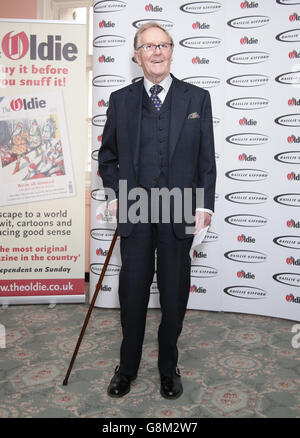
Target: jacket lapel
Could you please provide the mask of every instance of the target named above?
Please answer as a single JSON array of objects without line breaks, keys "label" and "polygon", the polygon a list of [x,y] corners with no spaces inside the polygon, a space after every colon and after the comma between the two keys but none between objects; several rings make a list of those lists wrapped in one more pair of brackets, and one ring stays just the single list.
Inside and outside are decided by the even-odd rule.
[{"label": "jacket lapel", "polygon": [[141,129],[142,102],[143,88],[143,79],[130,86],[126,99],[127,123],[127,130],[129,142],[129,146],[131,149],[131,153],[133,158],[133,162],[136,175],[138,174],[139,152]]},{"label": "jacket lapel", "polygon": [[172,87],[171,115],[170,125],[169,142],[169,165],[170,165],[179,137],[182,127],[185,117],[186,119],[188,109],[188,105],[190,98],[189,92],[188,88],[185,83],[177,79],[172,75],[173,80]]}]

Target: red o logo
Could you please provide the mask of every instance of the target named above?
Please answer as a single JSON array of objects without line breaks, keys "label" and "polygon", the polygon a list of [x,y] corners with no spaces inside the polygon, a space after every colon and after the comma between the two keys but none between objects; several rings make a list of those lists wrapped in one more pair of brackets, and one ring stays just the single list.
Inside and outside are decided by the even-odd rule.
[{"label": "red o logo", "polygon": [[288,220],[286,224],[287,224],[288,227],[293,227],[294,222],[291,218],[291,220]]},{"label": "red o logo", "polygon": [[11,109],[14,111],[18,111],[22,109],[23,107],[23,102],[21,98],[17,98],[19,99],[13,99],[10,104]]},{"label": "red o logo", "polygon": [[237,271],[237,276],[238,278],[242,278],[244,275],[243,271],[239,271],[238,273]]},{"label": "red o logo", "polygon": [[190,292],[195,292],[196,291],[196,287],[193,285],[192,287],[191,285]]},{"label": "red o logo", "polygon": [[27,52],[29,48],[29,41],[27,36],[24,31],[12,36],[13,30],[5,35],[2,41],[2,49],[5,56],[13,60],[17,60],[23,57]]},{"label": "red o logo", "polygon": [[288,264],[292,264],[293,262],[293,258],[292,257],[288,257],[287,259],[286,257],[286,263]]},{"label": "red o logo", "polygon": [[291,294],[286,296],[286,301],[291,302],[292,302],[293,298],[293,295]]},{"label": "red o logo", "polygon": [[291,52],[289,52],[289,58],[294,58],[295,56],[295,51]]},{"label": "red o logo", "polygon": [[295,12],[294,14],[289,16],[289,20],[291,21],[295,21],[296,17],[296,16]]},{"label": "red o logo", "polygon": [[248,38],[244,37],[240,39],[240,43],[242,44],[246,44],[247,40],[247,39]]},{"label": "red o logo", "polygon": [[100,28],[104,27],[104,20],[101,22],[99,22],[99,26]]}]

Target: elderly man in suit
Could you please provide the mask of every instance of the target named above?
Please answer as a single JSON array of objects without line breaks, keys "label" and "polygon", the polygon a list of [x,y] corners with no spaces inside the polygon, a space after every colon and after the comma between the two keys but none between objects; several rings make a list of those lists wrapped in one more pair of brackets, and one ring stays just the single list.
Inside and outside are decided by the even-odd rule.
[{"label": "elderly man in suit", "polygon": [[[153,21],[139,28],[134,38],[135,59],[143,70],[144,78],[111,94],[107,114],[107,121],[103,132],[102,143],[99,153],[99,171],[105,189],[116,192],[116,199],[110,199],[108,206],[110,213],[118,218],[118,233],[121,237],[120,246],[122,265],[119,278],[119,296],[122,331],[123,337],[120,352],[120,363],[116,368],[108,388],[108,394],[112,397],[121,397],[130,391],[131,382],[136,378],[142,354],[147,309],[155,268],[155,250],[157,254],[157,282],[162,316],[158,331],[158,366],[161,384],[160,391],[162,396],[169,399],[179,398],[183,391],[179,368],[177,343],[182,327],[190,290],[190,273],[191,263],[189,255],[193,236],[210,223],[214,205],[216,172],[210,94],[205,90],[176,79],[170,72],[173,49],[173,40],[167,31]],[[192,190],[193,229],[187,232],[185,219],[179,222],[174,220],[174,205],[170,202],[170,221],[162,220],[163,202],[159,204],[158,219],[151,221],[153,204],[149,201],[146,206],[150,211],[147,221],[120,220],[121,204],[131,189],[142,188],[151,196],[153,189],[169,189],[178,188],[182,193],[188,188]],[[197,205],[196,188],[203,188],[202,205]],[[126,192],[119,190],[121,181],[126,182]],[[127,201],[127,212],[133,201]]]}]

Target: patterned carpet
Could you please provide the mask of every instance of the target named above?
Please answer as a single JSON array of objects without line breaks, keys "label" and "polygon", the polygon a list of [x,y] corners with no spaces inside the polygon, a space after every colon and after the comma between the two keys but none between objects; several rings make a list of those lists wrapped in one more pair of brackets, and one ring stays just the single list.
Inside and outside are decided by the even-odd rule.
[{"label": "patterned carpet", "polygon": [[267,317],[228,313],[187,310],[183,331],[179,343],[179,363],[184,389],[183,395],[175,401],[163,399],[159,392],[159,378],[157,368],[157,349],[156,334],[160,319],[160,309],[150,309],[148,313],[143,356],[137,380],[133,383],[131,392],[121,399],[113,399],[107,396],[106,390],[118,361],[121,331],[118,309],[94,309],[67,386],[62,384],[86,314],[88,306],[83,304],[61,304],[52,309],[45,305],[10,306],[6,309],[0,308],[0,323],[6,327],[6,348],[0,348],[0,417],[5,418],[213,418],[287,418],[300,417],[300,349],[292,346],[292,327],[296,322]]}]

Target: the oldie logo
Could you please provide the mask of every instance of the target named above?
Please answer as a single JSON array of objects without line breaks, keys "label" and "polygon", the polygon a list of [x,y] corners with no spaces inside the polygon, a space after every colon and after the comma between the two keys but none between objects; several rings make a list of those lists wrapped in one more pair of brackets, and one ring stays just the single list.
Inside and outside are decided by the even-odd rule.
[{"label": "the oldie logo", "polygon": [[266,298],[267,294],[268,293],[264,290],[259,288],[248,286],[231,286],[224,289],[224,293],[231,296],[236,298],[251,299],[262,299]]},{"label": "the oldie logo", "polygon": [[205,22],[201,23],[197,21],[197,22],[192,23],[192,28],[195,29],[210,29],[210,25],[206,23]]},{"label": "the oldie logo", "polygon": [[196,14],[205,14],[212,13],[216,12],[220,10],[222,6],[219,2],[211,1],[200,1],[196,2],[193,2],[184,4],[180,6],[180,10],[187,13]]},{"label": "the oldie logo", "polygon": [[225,196],[225,199],[231,202],[242,204],[250,204],[248,205],[257,204],[261,204],[266,202],[268,198],[267,195],[261,193],[255,192],[248,192],[244,191],[246,192],[236,192],[230,193]]},{"label": "the oldie logo", "polygon": [[253,37],[250,38],[246,36],[245,36],[240,39],[240,44],[245,45],[259,44],[258,43],[258,39]]},{"label": "the oldie logo", "polygon": [[260,181],[264,180],[268,177],[268,173],[266,171],[255,169],[235,169],[229,171],[225,173],[226,177],[233,180],[251,182]]},{"label": "the oldie logo", "polygon": [[225,257],[230,260],[238,262],[251,263],[260,263],[265,262],[267,258],[266,254],[260,252],[247,250],[236,250],[234,251],[229,251],[224,254]]},{"label": "the oldie logo", "polygon": [[275,80],[279,83],[290,85],[296,85],[300,84],[300,71],[296,71],[294,72],[290,72],[284,73],[275,77]]},{"label": "the oldie logo", "polygon": [[126,7],[126,2],[119,0],[100,0],[94,4],[94,11],[95,13],[99,13],[116,12],[124,10]]},{"label": "the oldie logo", "polygon": [[152,19],[140,19],[142,20],[137,20],[132,23],[133,26],[138,29],[140,27],[144,24],[155,21],[157,23],[166,30],[172,29],[173,25],[174,25],[173,22],[169,21],[170,20]]},{"label": "the oldie logo", "polygon": [[291,172],[287,174],[287,177],[288,181],[300,181],[300,173],[296,174],[295,172]]},{"label": "the oldie logo", "polygon": [[[120,268],[122,268],[118,265],[110,264],[108,264],[107,269],[105,272],[105,276],[112,276],[119,275]],[[100,275],[103,269],[104,265],[103,263],[95,263],[90,265],[91,271],[93,273],[97,275]]]},{"label": "the oldie logo", "polygon": [[274,238],[273,241],[276,244],[283,247],[291,249],[296,249],[300,250],[300,236],[286,235],[284,236],[279,236]]},{"label": "the oldie logo", "polygon": [[92,124],[95,126],[104,126],[107,118],[106,114],[99,114],[101,115],[97,115],[93,116],[92,120]]},{"label": "the oldie logo", "polygon": [[265,108],[269,105],[269,100],[265,98],[259,97],[244,97],[240,98],[236,98],[226,102],[226,105],[231,108],[239,110],[255,110]]},{"label": "the oldie logo", "polygon": [[288,193],[286,194],[280,194],[274,197],[274,201],[280,204],[289,206],[294,207],[300,207],[300,193]]},{"label": "the oldie logo", "polygon": [[[238,145],[249,146],[255,146],[267,143],[269,141],[269,137],[267,135],[258,133],[236,133],[238,134],[233,134],[227,137],[226,136],[226,141],[232,144]],[[241,125],[245,123],[240,123]]]},{"label": "the oldie logo", "polygon": [[12,30],[3,37],[1,45],[3,53],[6,57],[12,60],[18,60],[22,58],[29,52],[30,59],[33,60],[39,59],[43,61],[45,60],[52,61],[59,61],[63,59],[67,61],[73,61],[77,58],[78,50],[76,45],[70,42],[62,45],[61,35],[47,35],[47,42],[42,42],[38,43],[37,39],[37,35],[33,34],[28,37],[24,31],[15,34]]},{"label": "the oldie logo", "polygon": [[195,64],[209,64],[210,60],[209,59],[204,57],[201,58],[198,56],[192,58],[192,63]]},{"label": "the oldie logo", "polygon": [[247,52],[242,52],[234,54],[231,55],[227,57],[227,61],[228,61],[235,64],[245,64],[247,65],[252,64],[256,64],[260,63],[265,62],[269,59],[270,55],[266,52],[254,51],[251,51]]},{"label": "the oldie logo", "polygon": [[300,266],[300,259],[296,259],[292,256],[288,257],[286,259],[286,264],[296,266]]},{"label": "the oldie logo", "polygon": [[276,40],[283,42],[300,42],[300,29],[294,29],[292,30],[286,31],[276,35]]},{"label": "the oldie logo", "polygon": [[290,295],[286,295],[286,301],[290,303],[298,303],[299,305],[300,301],[300,297],[296,297],[292,294],[288,294]]},{"label": "the oldie logo", "polygon": [[244,126],[255,126],[257,125],[257,121],[253,119],[252,118],[248,119],[245,117],[241,119],[239,119],[239,125]]},{"label": "the oldie logo", "polygon": [[162,12],[163,10],[163,8],[159,6],[158,5],[154,6],[150,3],[145,6],[145,11],[148,12]]},{"label": "the oldie logo", "polygon": [[300,136],[296,137],[295,135],[291,135],[287,137],[287,142],[290,143],[300,143]]},{"label": "the oldie logo", "polygon": [[124,85],[126,81],[125,77],[124,77],[117,75],[99,75],[93,78],[93,85],[96,87],[114,87]]},{"label": "the oldie logo", "polygon": [[220,85],[221,81],[219,78],[207,76],[196,76],[192,77],[189,77],[181,79],[186,82],[206,89],[208,88],[212,88]]},{"label": "the oldie logo", "polygon": [[218,275],[218,273],[217,269],[214,268],[209,266],[197,265],[192,265],[191,268],[191,276],[197,278],[209,278],[214,277]]},{"label": "the oldie logo", "polygon": [[288,57],[291,59],[295,59],[300,58],[300,52],[297,52],[296,50],[292,50],[294,51],[290,51],[288,54]]},{"label": "the oldie logo", "polygon": [[40,101],[37,97],[33,97],[27,99],[15,98],[10,101],[10,108],[14,111],[38,109],[39,108],[45,108],[46,106],[46,101],[42,99]]},{"label": "the oldie logo", "polygon": [[103,48],[116,47],[124,45],[126,43],[126,39],[122,36],[114,35],[103,35],[99,36],[94,39],[93,46],[97,48]]},{"label": "the oldie logo", "polygon": [[253,280],[255,279],[255,275],[253,273],[249,272],[246,273],[244,270],[239,270],[241,271],[238,271],[236,275],[237,275],[237,277],[241,279],[243,278]]},{"label": "the oldie logo", "polygon": [[300,127],[300,113],[296,113],[292,114],[289,114],[280,116],[275,119],[275,123],[276,123],[283,126],[296,127]]},{"label": "the oldie logo", "polygon": [[251,162],[255,162],[257,159],[255,155],[243,153],[238,155],[238,160],[240,161]]},{"label": "the oldie logo", "polygon": [[115,58],[114,58],[110,56],[106,56],[102,55],[98,57],[98,62],[101,63],[113,63],[115,62]]},{"label": "the oldie logo", "polygon": [[256,8],[260,5],[256,2],[254,1],[248,2],[250,1],[242,1],[240,5],[241,9],[250,8]]},{"label": "the oldie logo", "polygon": [[200,286],[198,287],[195,285],[191,285],[190,288],[190,292],[193,293],[199,293],[204,294],[208,291],[206,289]]},{"label": "the oldie logo", "polygon": [[99,28],[103,28],[107,27],[109,28],[113,28],[115,27],[115,23],[114,23],[110,21],[101,20],[103,21],[99,22]]},{"label": "the oldie logo", "polygon": [[241,234],[237,236],[237,241],[240,243],[255,243],[256,241],[256,239],[255,238],[251,236],[247,236],[243,234]]},{"label": "the oldie logo", "polygon": [[300,99],[295,99],[297,98],[293,97],[289,99],[288,100],[288,105],[291,106],[299,106],[300,104]]},{"label": "the oldie logo", "polygon": [[288,221],[287,219],[286,226],[289,228],[300,228],[300,221],[297,221],[297,222],[293,219],[289,219]]},{"label": "the oldie logo", "polygon": [[198,36],[200,37],[192,37],[186,38],[180,41],[179,44],[184,47],[192,49],[209,49],[219,47],[221,43],[221,39],[217,37],[203,36],[204,37]]},{"label": "the oldie logo", "polygon": [[257,28],[260,27],[267,25],[270,21],[270,17],[258,15],[253,15],[255,16],[246,16],[234,18],[227,22],[227,25],[234,28],[243,29]]},{"label": "the oldie logo", "polygon": [[102,108],[104,107],[108,107],[109,105],[109,101],[104,101],[106,100],[102,99],[98,101],[98,106]]},{"label": "the oldie logo", "polygon": [[265,75],[257,74],[245,74],[247,75],[242,75],[236,76],[229,78],[226,82],[230,85],[240,87],[253,87],[262,86],[268,84],[269,80],[269,77]]},{"label": "the oldie logo", "polygon": [[265,226],[267,223],[267,218],[260,216],[256,215],[238,214],[236,215],[232,215],[225,218],[225,221],[229,224],[237,226],[248,227],[258,227]]},{"label": "the oldie logo", "polygon": [[288,286],[300,287],[300,274],[296,273],[276,273],[278,274],[274,274],[273,277],[274,280],[283,284],[290,285]]}]

